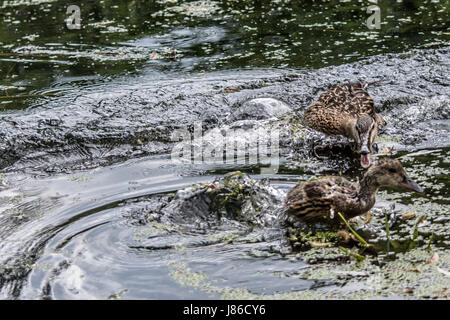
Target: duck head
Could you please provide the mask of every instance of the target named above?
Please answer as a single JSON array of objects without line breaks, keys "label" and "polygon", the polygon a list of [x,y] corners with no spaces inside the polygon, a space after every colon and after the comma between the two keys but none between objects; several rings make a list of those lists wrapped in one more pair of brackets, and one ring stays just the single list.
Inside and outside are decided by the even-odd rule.
[{"label": "duck head", "polygon": [[419,193],[423,193],[422,188],[415,182],[409,178],[405,170],[399,161],[395,159],[387,158],[381,158],[374,165],[370,167],[366,174],[366,175],[371,177],[377,187],[386,186],[398,187],[410,190]]},{"label": "duck head", "polygon": [[378,126],[374,118],[369,115],[365,114],[360,116],[357,120],[350,124],[349,132],[349,136],[354,139],[356,147],[356,152],[360,153],[361,161],[361,165],[363,168],[367,168],[371,165],[370,154],[372,151],[372,147],[374,143],[378,133]]}]

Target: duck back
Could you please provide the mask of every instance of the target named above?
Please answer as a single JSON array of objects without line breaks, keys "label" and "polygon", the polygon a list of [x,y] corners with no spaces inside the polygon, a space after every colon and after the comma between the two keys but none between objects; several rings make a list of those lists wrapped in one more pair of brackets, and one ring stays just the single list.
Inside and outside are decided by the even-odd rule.
[{"label": "duck back", "polygon": [[323,93],[319,97],[305,112],[302,118],[302,124],[311,128],[322,132],[329,135],[340,135],[348,136],[346,129],[349,122],[354,121],[363,114],[367,114],[371,116],[378,122],[374,107],[374,101],[370,95],[365,90],[367,83],[358,83],[356,84],[347,84],[334,86]]}]

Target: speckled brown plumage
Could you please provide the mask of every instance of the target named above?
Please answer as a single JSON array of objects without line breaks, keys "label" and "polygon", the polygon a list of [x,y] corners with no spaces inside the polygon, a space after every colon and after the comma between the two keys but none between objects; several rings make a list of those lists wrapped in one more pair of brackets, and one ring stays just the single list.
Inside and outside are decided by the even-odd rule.
[{"label": "speckled brown plumage", "polygon": [[351,120],[355,120],[361,115],[366,114],[370,116],[376,121],[378,125],[387,125],[382,117],[376,114],[374,106],[374,100],[365,89],[371,83],[358,83],[356,84],[350,84],[338,85],[333,87],[321,94],[319,98],[306,110],[302,118],[302,123],[307,126],[314,129],[325,133],[329,135],[336,135],[340,134],[352,138],[354,138],[348,134],[347,125]]},{"label": "speckled brown plumage", "polygon": [[322,93],[318,99],[305,111],[301,121],[303,125],[322,132],[328,135],[342,135],[351,139],[354,141],[354,150],[361,154],[361,166],[365,168],[370,166],[370,155],[378,133],[378,127],[386,125],[386,121],[379,115],[375,113],[374,101],[370,95],[365,91],[366,87],[372,83],[364,83],[337,85]]},{"label": "speckled brown plumage", "polygon": [[408,177],[400,162],[394,159],[385,158],[379,160],[377,163],[371,166],[364,176],[361,182],[351,182],[343,177],[337,176],[331,176],[311,181],[303,182],[294,187],[288,194],[285,201],[285,213],[301,221],[309,222],[324,219],[339,219],[336,212],[340,212],[348,219],[363,214],[369,211],[375,203],[375,195],[378,189],[382,186],[395,186],[412,190],[418,192],[422,192],[419,186]]},{"label": "speckled brown plumage", "polygon": [[340,212],[348,216],[353,212],[356,216],[359,208],[358,197],[359,187],[358,183],[352,183],[344,178],[331,176],[316,180],[302,183],[293,188],[289,193],[286,200],[286,213],[294,217],[298,220],[307,222],[320,220],[321,218],[329,219],[332,208],[335,212]]}]

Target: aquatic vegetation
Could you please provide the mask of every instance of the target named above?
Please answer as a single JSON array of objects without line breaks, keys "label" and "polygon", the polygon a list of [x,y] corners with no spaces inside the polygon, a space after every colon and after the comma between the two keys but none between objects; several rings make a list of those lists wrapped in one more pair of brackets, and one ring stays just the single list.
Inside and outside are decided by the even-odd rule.
[{"label": "aquatic vegetation", "polygon": [[291,243],[294,250],[302,250],[300,251],[308,250],[312,248],[328,247],[335,246],[340,243],[344,240],[344,236],[336,231],[322,231],[310,230],[300,231],[295,228],[289,227],[288,229],[289,239]]},{"label": "aquatic vegetation", "polygon": [[112,294],[106,299],[110,300],[115,300],[122,299],[122,298],[128,291],[128,289],[124,289],[118,292],[119,293]]},{"label": "aquatic vegetation", "polygon": [[72,175],[70,179],[70,181],[72,181],[80,183],[85,183],[89,181],[90,179],[90,177],[88,176],[82,176]]},{"label": "aquatic vegetation", "polygon": [[[311,268],[294,275],[279,274],[280,277],[286,277],[292,281],[298,278],[324,282],[330,281],[329,288],[324,290],[307,290],[287,292],[279,292],[271,294],[258,294],[252,293],[246,288],[235,288],[216,286],[205,274],[197,273],[185,265],[174,263],[168,264],[173,268],[170,274],[177,282],[184,286],[208,293],[212,298],[218,295],[223,299],[325,299],[329,298],[338,299],[368,299],[376,297],[402,297],[406,299],[411,298],[445,298],[449,279],[437,270],[441,269],[433,263],[426,263],[430,256],[428,252],[420,251],[413,254],[405,254],[398,259],[381,268],[373,263],[373,259],[364,259],[357,263],[333,265],[331,269],[329,260],[315,265]],[[447,264],[450,257],[446,254],[444,258]],[[430,277],[434,279],[430,282]],[[345,290],[350,288],[354,290]]]},{"label": "aquatic vegetation", "polygon": [[385,135],[380,135],[382,136],[377,136],[376,140],[374,141],[379,142],[385,143],[388,142],[399,142],[403,139],[400,137],[392,137]]}]

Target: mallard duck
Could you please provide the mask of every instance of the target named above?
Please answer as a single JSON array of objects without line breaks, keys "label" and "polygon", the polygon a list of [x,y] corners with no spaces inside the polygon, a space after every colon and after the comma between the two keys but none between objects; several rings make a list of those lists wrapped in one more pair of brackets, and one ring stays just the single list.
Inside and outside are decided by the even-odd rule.
[{"label": "mallard duck", "polygon": [[342,213],[346,219],[349,219],[367,212],[375,205],[375,195],[379,188],[383,186],[389,186],[398,187],[414,191],[423,194],[423,190],[412,180],[407,175],[404,169],[399,161],[391,158],[382,158],[370,167],[364,175],[360,182],[351,182],[343,177],[339,176],[331,176],[311,181],[301,183],[296,186],[289,192],[285,201],[285,212],[298,220],[307,222],[320,220],[324,217],[331,219],[335,219],[338,212]]},{"label": "mallard duck", "polygon": [[386,122],[380,115],[376,114],[374,107],[374,101],[370,95],[364,90],[371,84],[382,80],[365,83],[337,85],[324,92],[304,113],[302,119],[302,124],[311,128],[322,132],[328,135],[342,135],[354,140],[355,145],[355,149],[361,156],[361,166],[367,169],[370,165],[370,155],[374,143],[378,133],[378,126],[385,126]]}]

